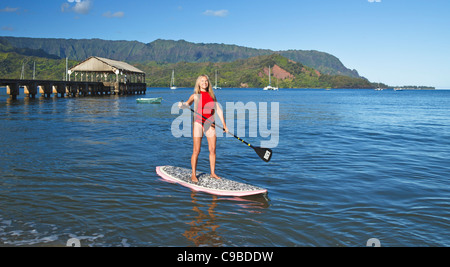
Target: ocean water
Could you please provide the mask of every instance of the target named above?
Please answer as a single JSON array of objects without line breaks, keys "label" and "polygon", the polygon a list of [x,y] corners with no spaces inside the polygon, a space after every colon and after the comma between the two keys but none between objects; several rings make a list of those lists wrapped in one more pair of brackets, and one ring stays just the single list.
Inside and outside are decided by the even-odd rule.
[{"label": "ocean water", "polygon": [[[362,246],[371,238],[379,239],[381,246],[450,246],[450,91],[402,91],[289,89],[271,92],[260,89],[225,89],[216,91],[219,102],[267,103],[272,114],[271,103],[279,103],[279,135],[267,136],[267,132],[252,129],[247,123],[244,139],[257,146],[262,142],[274,138],[273,158],[270,163],[263,162],[254,151],[233,138],[218,138],[216,171],[221,176],[269,189],[268,195],[242,198],[213,196],[163,181],[155,172],[155,166],[171,165],[189,168],[193,142],[189,137],[175,138],[171,130],[172,122],[180,115],[171,113],[172,104],[190,96],[192,89],[149,88],[146,97],[164,97],[161,105],[137,104],[135,99],[143,96],[30,99],[23,99],[23,93],[16,102],[7,98],[4,89],[0,89],[0,246],[65,246],[69,239],[76,238],[85,246]],[[203,140],[198,170],[209,172],[207,141]],[[247,122],[257,119],[247,114]],[[269,127],[274,125],[269,116]]]}]

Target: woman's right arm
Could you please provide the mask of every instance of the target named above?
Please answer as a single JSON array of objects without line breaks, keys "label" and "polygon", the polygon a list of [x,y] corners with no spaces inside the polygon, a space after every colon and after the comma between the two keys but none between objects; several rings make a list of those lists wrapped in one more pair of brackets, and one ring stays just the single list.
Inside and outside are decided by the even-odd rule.
[{"label": "woman's right arm", "polygon": [[194,101],[195,95],[196,94],[192,94],[186,102],[179,101],[181,102],[178,105],[179,108],[182,109],[189,108],[187,107],[191,106]]}]

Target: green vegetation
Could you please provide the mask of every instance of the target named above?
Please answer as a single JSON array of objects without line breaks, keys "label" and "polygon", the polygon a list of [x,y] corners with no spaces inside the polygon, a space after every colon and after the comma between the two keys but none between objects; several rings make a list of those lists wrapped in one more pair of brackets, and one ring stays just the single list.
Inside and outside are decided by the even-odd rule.
[{"label": "green vegetation", "polygon": [[[56,56],[50,55],[41,50],[22,48],[15,48],[5,43],[0,41],[0,78],[17,79],[21,78],[22,68],[22,64],[24,67],[24,79],[32,79],[34,64],[36,72],[35,75],[36,79],[47,80],[60,80],[64,77],[65,73],[66,62],[65,59],[60,59]],[[69,60],[69,66],[73,66],[79,62]]]},{"label": "green vegetation", "polygon": [[[172,70],[176,72],[176,87],[193,87],[197,76],[204,74],[208,74],[213,82],[216,69],[219,73],[218,84],[222,87],[246,87],[261,88],[269,84],[269,80],[267,68],[277,66],[277,70],[286,74],[287,78],[278,78],[274,69],[272,77],[272,85],[282,88],[373,88],[372,84],[364,78],[358,78],[342,75],[323,74],[313,68],[285,57],[276,52],[270,55],[260,55],[243,59],[239,59],[229,62],[191,62],[163,63],[156,61],[128,61],[147,73],[147,85],[153,87],[169,87]],[[24,79],[31,79],[33,74],[33,65],[36,64],[36,79],[49,80],[62,80],[65,75],[65,59],[49,54],[40,47],[36,48],[16,48],[0,38],[0,78],[19,79],[24,65]],[[172,48],[168,47],[166,41],[155,41],[152,45],[161,47],[157,50],[162,58],[167,50],[175,49],[169,55],[177,58],[182,51],[178,48],[180,42],[172,42]],[[234,53],[241,48],[235,46],[224,46]],[[69,60],[69,68],[79,63],[82,60]],[[193,48],[197,45],[186,42],[185,49]],[[218,55],[205,55],[201,57],[212,58]],[[102,52],[99,56],[110,57]],[[92,40],[94,43],[99,40]],[[105,46],[105,51],[109,50]],[[204,53],[210,50],[206,49]]]},{"label": "green vegetation", "polygon": [[19,49],[31,49],[35,51],[40,51],[61,58],[68,58],[74,60],[80,61],[84,60],[90,56],[98,56],[128,62],[132,62],[144,64],[151,64],[151,62],[177,63],[182,62],[200,63],[209,62],[217,63],[220,62],[233,62],[240,59],[247,59],[253,57],[267,55],[278,54],[307,66],[315,69],[324,74],[350,76],[348,77],[360,78],[356,70],[350,70],[343,65],[339,59],[327,53],[316,51],[290,50],[286,51],[275,51],[264,49],[256,49],[234,45],[218,44],[197,44],[185,41],[157,40],[147,44],[135,41],[112,41],[97,39],[64,39],[32,38],[0,37],[0,42],[7,42],[12,46]]},{"label": "green vegetation", "polygon": [[47,53],[41,49],[20,48],[18,48],[14,47],[7,42],[7,41],[0,38],[0,52],[9,53],[11,52],[27,56],[31,56],[42,57],[53,59],[59,59],[59,57],[54,55],[51,55]]},{"label": "green vegetation", "polygon": [[259,56],[246,59],[241,59],[228,63],[213,63],[209,62],[201,63],[189,63],[185,62],[175,63],[160,63],[152,62],[145,64],[136,63],[136,66],[147,73],[147,83],[152,87],[168,87],[172,71],[175,70],[176,76],[176,85],[179,87],[193,87],[197,76],[203,74],[207,74],[210,78],[213,83],[214,81],[215,70],[219,71],[218,80],[218,85],[222,87],[242,87],[261,88],[269,84],[269,79],[268,75],[264,73],[264,69],[276,65],[291,74],[294,78],[278,79],[272,76],[272,85],[282,88],[373,88],[371,83],[363,78],[355,78],[339,75],[331,75],[321,74],[314,69],[288,59],[277,54],[266,56]]}]

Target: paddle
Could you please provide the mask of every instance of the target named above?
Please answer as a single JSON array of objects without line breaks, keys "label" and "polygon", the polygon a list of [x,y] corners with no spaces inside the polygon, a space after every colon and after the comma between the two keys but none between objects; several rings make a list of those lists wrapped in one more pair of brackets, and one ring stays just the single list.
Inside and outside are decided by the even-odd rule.
[{"label": "paddle", "polygon": [[[257,147],[252,145],[244,140],[233,134],[229,132],[226,132],[231,135],[243,143],[252,148],[263,161],[268,162],[269,162],[272,156],[272,150],[267,148]],[[216,126],[225,131],[223,127],[220,126],[215,124],[215,122],[210,121],[210,120],[192,109],[193,108],[189,108],[193,113],[201,116],[206,120],[212,123],[212,125]]]}]

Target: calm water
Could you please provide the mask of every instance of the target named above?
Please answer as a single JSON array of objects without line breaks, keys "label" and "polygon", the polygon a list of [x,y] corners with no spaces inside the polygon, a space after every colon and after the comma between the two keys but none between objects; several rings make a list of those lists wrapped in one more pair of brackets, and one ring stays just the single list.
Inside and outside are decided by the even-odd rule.
[{"label": "calm water", "polygon": [[[217,170],[219,175],[267,188],[269,192],[267,197],[236,198],[220,197],[194,192],[184,187],[162,181],[155,173],[155,167],[161,165],[190,166],[191,138],[173,138],[171,131],[171,123],[177,116],[170,113],[173,102],[189,97],[191,90],[148,89],[147,96],[163,96],[162,105],[135,104],[137,96],[121,97],[28,99],[8,100],[3,87],[0,91],[0,246],[65,246],[68,239],[77,237],[83,246],[365,246],[368,239],[377,237],[383,246],[450,246],[450,91],[434,91],[314,90],[282,90],[276,92],[230,89],[216,91],[220,102],[280,102],[280,122],[279,143],[269,164],[262,162],[253,151],[232,138],[219,138]],[[209,171],[207,143],[204,139],[199,164],[201,171]],[[246,136],[246,140],[257,145],[265,138]]]}]

